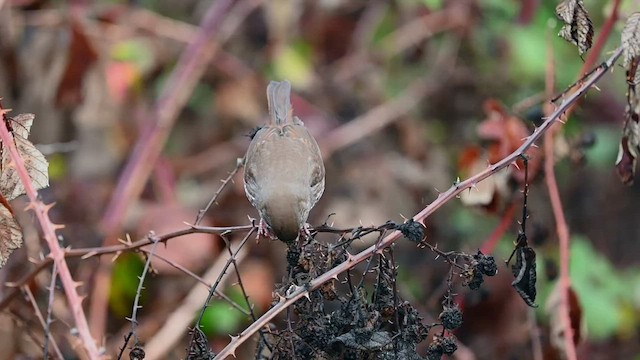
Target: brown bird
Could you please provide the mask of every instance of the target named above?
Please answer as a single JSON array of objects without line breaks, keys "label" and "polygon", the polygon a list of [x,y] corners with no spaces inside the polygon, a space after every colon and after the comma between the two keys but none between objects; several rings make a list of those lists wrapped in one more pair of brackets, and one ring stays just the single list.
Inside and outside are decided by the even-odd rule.
[{"label": "brown bird", "polygon": [[301,229],[305,229],[306,222],[310,211],[322,196],[325,184],[325,170],[318,144],[298,117],[294,117],[290,100],[291,86],[289,82],[272,82],[267,87],[268,106],[270,118],[266,125],[259,129],[253,137],[246,154],[245,159],[244,187],[248,199],[261,215],[261,229],[264,230],[264,222],[270,227],[274,235],[283,242],[296,241]]}]

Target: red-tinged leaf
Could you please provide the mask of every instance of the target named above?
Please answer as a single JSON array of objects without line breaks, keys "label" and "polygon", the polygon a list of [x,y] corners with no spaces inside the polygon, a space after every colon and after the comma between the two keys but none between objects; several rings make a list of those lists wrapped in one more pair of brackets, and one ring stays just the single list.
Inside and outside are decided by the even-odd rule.
[{"label": "red-tinged leaf", "polygon": [[[501,103],[493,99],[488,99],[484,105],[484,110],[487,116],[486,120],[479,124],[477,131],[481,138],[494,141],[494,145],[489,147],[489,163],[496,163],[515,151],[519,148],[530,134],[530,132],[524,122],[520,119],[509,114]],[[526,152],[529,157],[529,173],[531,177],[535,177],[541,166],[543,152],[537,148],[531,148]],[[524,172],[516,170],[513,174],[516,179],[520,182],[524,182]],[[524,163],[520,158],[517,163],[519,169],[524,169]]]},{"label": "red-tinged leaf", "polygon": [[[508,182],[510,172],[502,171],[480,182],[473,188],[461,193],[461,201],[468,206],[482,206],[486,210],[490,212],[497,211],[500,197],[509,191]],[[487,157],[479,147],[468,147],[461,155],[459,161],[459,169],[463,177],[469,177],[486,169],[488,165],[488,161]]]},{"label": "red-tinged leaf", "polygon": [[82,25],[76,21],[72,20],[70,25],[71,35],[71,43],[69,48],[67,64],[61,81],[58,86],[56,94],[56,104],[61,107],[68,107],[76,105],[82,101],[82,86],[83,80],[87,72],[96,61],[98,59],[98,55],[84,31]]},{"label": "red-tinged leaf", "polygon": [[111,94],[114,99],[119,102],[122,102],[127,99],[131,89],[141,78],[141,74],[139,68],[134,63],[128,62],[112,62],[107,66],[106,75],[107,84]]}]

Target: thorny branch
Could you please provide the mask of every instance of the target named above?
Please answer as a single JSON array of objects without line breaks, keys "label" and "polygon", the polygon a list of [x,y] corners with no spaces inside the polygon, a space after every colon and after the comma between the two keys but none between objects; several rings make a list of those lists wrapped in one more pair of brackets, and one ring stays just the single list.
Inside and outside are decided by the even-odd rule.
[{"label": "thorny branch", "polygon": [[[22,158],[16,147],[12,137],[7,128],[4,121],[0,127],[0,137],[4,146],[8,150],[27,195],[30,201],[28,208],[35,213],[49,247],[50,252],[49,256],[56,265],[78,332],[88,356],[92,359],[100,359],[101,355],[95,341],[91,335],[88,324],[82,305],[82,299],[76,291],[81,284],[73,280],[71,273],[65,260],[64,253],[58,242],[56,231],[60,226],[53,224],[49,217],[48,212],[52,208],[53,204],[46,205],[39,199],[38,194],[32,183]],[[0,108],[0,112],[5,110]]]}]

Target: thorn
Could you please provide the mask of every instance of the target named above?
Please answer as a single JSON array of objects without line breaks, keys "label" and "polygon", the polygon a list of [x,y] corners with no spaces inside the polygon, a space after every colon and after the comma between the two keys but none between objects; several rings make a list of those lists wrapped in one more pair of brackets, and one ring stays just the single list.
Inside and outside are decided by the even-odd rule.
[{"label": "thorn", "polygon": [[309,297],[309,292],[305,292],[303,296],[309,301],[311,302],[310,295]]},{"label": "thorn", "polygon": [[43,208],[43,210],[42,210],[46,215],[56,204],[56,202],[53,202],[49,204],[43,204],[42,202]]},{"label": "thorn", "polygon": [[354,256],[350,253],[348,251],[346,252],[345,252],[347,256],[347,261],[349,262],[353,262],[354,260]]},{"label": "thorn", "polygon": [[514,160],[511,164],[513,166],[518,170],[520,170],[519,165],[518,167],[517,161]]},{"label": "thorn", "polygon": [[31,202],[25,206],[24,211],[26,211],[30,210],[35,211],[35,207],[34,203]]},{"label": "thorn", "polygon": [[539,148],[539,146],[537,144],[533,143],[532,142],[531,147],[535,148]]},{"label": "thorn", "polygon": [[53,224],[53,226],[52,226],[54,231],[60,230],[65,228],[67,226],[63,224]]},{"label": "thorn", "polygon": [[478,193],[479,191],[477,184],[477,183],[474,182],[470,187],[470,190],[473,189],[477,191]]},{"label": "thorn", "polygon": [[94,251],[91,251],[87,253],[81,257],[81,260],[84,260],[94,256],[97,255],[97,251],[93,250]]}]

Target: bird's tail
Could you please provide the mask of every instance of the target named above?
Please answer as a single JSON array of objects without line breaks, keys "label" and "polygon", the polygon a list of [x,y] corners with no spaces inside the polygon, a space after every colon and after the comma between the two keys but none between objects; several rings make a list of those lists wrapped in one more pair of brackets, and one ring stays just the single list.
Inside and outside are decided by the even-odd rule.
[{"label": "bird's tail", "polygon": [[288,122],[293,122],[292,113],[292,108],[290,99],[291,87],[290,83],[287,81],[279,82],[271,81],[267,88],[267,94],[270,117],[270,121],[278,125],[282,125]]}]

